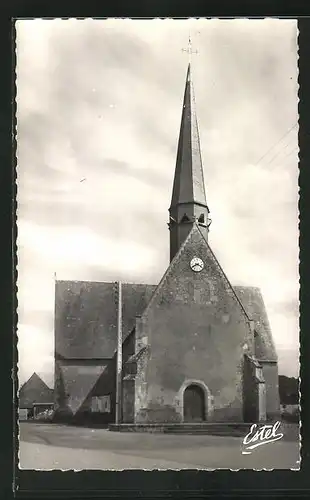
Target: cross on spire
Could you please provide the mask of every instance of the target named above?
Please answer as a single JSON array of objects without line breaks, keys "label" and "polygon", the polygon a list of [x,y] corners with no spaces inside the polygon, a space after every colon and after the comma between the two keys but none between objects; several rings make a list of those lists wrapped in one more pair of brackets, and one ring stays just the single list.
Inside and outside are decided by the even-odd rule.
[{"label": "cross on spire", "polygon": [[182,51],[187,53],[189,57],[189,62],[191,62],[192,53],[193,54],[198,54],[198,52],[197,50],[193,50],[191,37],[189,34],[188,40],[188,44],[187,48],[182,48]]}]

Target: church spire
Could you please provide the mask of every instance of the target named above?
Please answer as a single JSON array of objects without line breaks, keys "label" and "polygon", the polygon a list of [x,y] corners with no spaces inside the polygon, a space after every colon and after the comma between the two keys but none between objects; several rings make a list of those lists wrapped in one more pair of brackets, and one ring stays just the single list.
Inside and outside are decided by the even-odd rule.
[{"label": "church spire", "polygon": [[191,76],[191,67],[189,62],[187,73],[184,97],[181,123],[176,164],[171,206],[181,203],[195,202],[207,205],[206,198],[201,155],[198,126],[195,105],[194,91]]},{"label": "church spire", "polygon": [[207,205],[201,154],[198,125],[195,107],[194,91],[191,74],[191,66],[189,62],[187,72],[179,137],[173,189],[172,194],[171,205],[169,210],[170,214],[169,226],[170,232],[170,255],[171,261],[189,232],[195,221],[199,224],[207,237],[209,221],[208,216],[209,210]]}]

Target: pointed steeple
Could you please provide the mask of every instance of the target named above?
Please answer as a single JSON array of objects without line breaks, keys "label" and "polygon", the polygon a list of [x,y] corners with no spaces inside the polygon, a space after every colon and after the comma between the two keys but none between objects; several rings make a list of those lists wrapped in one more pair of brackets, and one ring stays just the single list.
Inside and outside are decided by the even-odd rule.
[{"label": "pointed steeple", "polygon": [[197,119],[195,107],[195,101],[193,85],[191,77],[190,63],[188,66],[184,96],[180,132],[178,145],[176,166],[171,204],[171,208],[179,203],[198,202],[207,205],[204,181],[201,154]]},{"label": "pointed steeple", "polygon": [[193,85],[191,75],[191,68],[189,63],[187,72],[179,137],[176,164],[170,211],[169,227],[170,231],[170,251],[171,261],[186,237],[195,221],[204,228],[206,236],[208,231],[208,216],[209,210],[207,205],[203,171],[200,145],[198,125],[195,106],[195,101]]}]

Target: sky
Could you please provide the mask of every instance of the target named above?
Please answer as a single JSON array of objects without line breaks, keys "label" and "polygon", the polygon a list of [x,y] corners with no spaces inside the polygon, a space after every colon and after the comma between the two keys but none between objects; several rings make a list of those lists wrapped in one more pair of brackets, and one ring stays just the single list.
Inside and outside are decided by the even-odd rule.
[{"label": "sky", "polygon": [[19,377],[21,384],[35,371],[49,384],[53,384],[54,317],[54,279],[158,283],[169,264],[168,208],[170,204],[188,56],[182,49],[186,47],[190,32],[193,45],[192,68],[208,205],[212,221],[209,243],[233,285],[259,286],[263,294],[279,358],[279,374],[299,376],[298,192],[297,25],[296,20],[167,20],[61,20],[17,20],[16,58],[17,100],[18,333]]}]

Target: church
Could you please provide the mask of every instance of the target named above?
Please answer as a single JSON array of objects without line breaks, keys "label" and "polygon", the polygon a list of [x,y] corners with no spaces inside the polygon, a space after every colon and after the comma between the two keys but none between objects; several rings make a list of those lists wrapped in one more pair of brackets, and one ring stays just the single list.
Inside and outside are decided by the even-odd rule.
[{"label": "church", "polygon": [[141,424],[197,422],[260,422],[276,420],[279,416],[278,369],[276,352],[266,311],[259,288],[232,285],[208,243],[211,220],[206,195],[190,63],[187,72],[168,225],[170,236],[170,263],[159,284],[135,284],[116,282],[55,281],[55,415],[68,421],[92,421],[121,424]]}]

